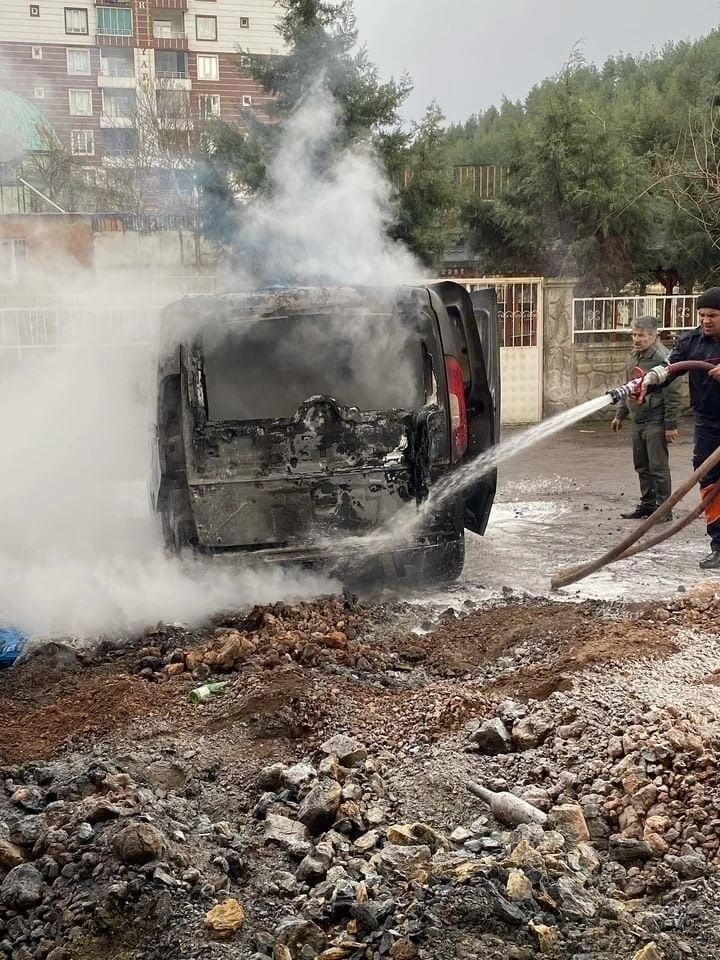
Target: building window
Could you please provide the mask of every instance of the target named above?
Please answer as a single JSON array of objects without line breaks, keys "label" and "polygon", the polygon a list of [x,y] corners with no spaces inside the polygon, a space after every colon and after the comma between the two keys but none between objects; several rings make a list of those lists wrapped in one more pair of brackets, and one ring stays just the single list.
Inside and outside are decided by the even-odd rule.
[{"label": "building window", "polygon": [[75,49],[69,48],[66,51],[67,65],[67,71],[68,75],[82,75],[89,76],[91,72],[90,51],[85,49]]},{"label": "building window", "polygon": [[197,55],[197,74],[199,80],[219,80],[219,59],[217,55]]},{"label": "building window", "polygon": [[98,33],[106,35],[119,36],[131,36],[133,31],[132,12],[130,9],[121,8],[97,7]]},{"label": "building window", "polygon": [[95,151],[94,146],[94,130],[71,130],[71,153],[75,156],[94,156]]},{"label": "building window", "polygon": [[116,118],[132,118],[136,107],[136,98],[135,91],[121,89],[117,90],[105,89],[103,92],[103,112],[105,116]]},{"label": "building window", "polygon": [[135,76],[134,61],[133,50],[125,48],[110,48],[100,51],[100,75],[104,77],[125,77],[129,78]]},{"label": "building window", "polygon": [[88,11],[84,8],[69,8],[64,8],[65,26],[65,32],[68,34],[79,34],[88,35]]},{"label": "building window", "polygon": [[217,41],[217,18],[214,16],[204,16],[198,15],[195,17],[196,25],[196,38],[200,41]]},{"label": "building window", "polygon": [[43,48],[40,46],[31,46],[31,58],[36,60],[43,59]]},{"label": "building window", "polygon": [[161,20],[157,19],[152,21],[153,31],[153,38],[165,38],[169,39],[172,38],[172,21],[168,20]]},{"label": "building window", "polygon": [[154,50],[155,72],[156,77],[164,79],[186,79],[189,77],[187,56],[184,52],[172,51],[162,51]]},{"label": "building window", "polygon": [[0,280],[15,280],[27,265],[27,241],[23,238],[2,238],[0,242]]},{"label": "building window", "polygon": [[69,106],[70,114],[74,116],[92,116],[92,91],[85,89],[69,89]]},{"label": "building window", "polygon": [[220,95],[200,95],[198,99],[199,107],[199,117],[203,120],[208,120],[215,117],[219,117],[221,113],[220,108]]},{"label": "building window", "polygon": [[251,107],[253,104],[253,100],[251,95],[242,95],[242,107]]},{"label": "building window", "polygon": [[241,17],[239,23],[240,28],[244,29],[248,29],[250,26],[250,19],[247,17]]},{"label": "building window", "polygon": [[114,157],[135,155],[138,151],[137,133],[133,129],[111,128],[105,130],[103,134],[104,149],[103,151],[106,156]]},{"label": "building window", "polygon": [[45,93],[44,87],[35,87],[33,91],[33,95],[35,99],[44,99]]},{"label": "building window", "polygon": [[29,7],[29,13],[30,17],[40,17],[40,9],[39,5],[30,4]]}]

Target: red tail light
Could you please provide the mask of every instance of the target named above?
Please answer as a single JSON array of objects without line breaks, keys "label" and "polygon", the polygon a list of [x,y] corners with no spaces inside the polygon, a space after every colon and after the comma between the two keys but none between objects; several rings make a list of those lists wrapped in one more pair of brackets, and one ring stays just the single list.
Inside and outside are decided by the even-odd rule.
[{"label": "red tail light", "polygon": [[451,458],[453,462],[461,458],[467,450],[468,444],[468,425],[462,372],[458,361],[452,357],[445,357],[445,365],[449,396],[450,412],[451,444]]}]

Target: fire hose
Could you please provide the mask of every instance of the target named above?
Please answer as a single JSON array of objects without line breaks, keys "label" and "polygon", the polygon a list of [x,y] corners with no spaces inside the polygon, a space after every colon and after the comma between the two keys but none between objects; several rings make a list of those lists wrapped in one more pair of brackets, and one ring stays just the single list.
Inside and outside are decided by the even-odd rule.
[{"label": "fire hose", "polygon": [[[551,579],[551,587],[555,589],[575,582],[611,563],[628,557],[661,543],[681,530],[698,517],[720,493],[720,481],[708,486],[703,492],[700,504],[685,516],[657,535],[639,544],[637,542],[652,526],[670,513],[675,505],[714,467],[720,464],[720,447],[718,447],[669,498],[665,501],[630,534],[601,556],[593,560],[557,572]],[[629,396],[637,395],[643,383],[661,384],[669,377],[692,369],[711,370],[716,364],[706,361],[680,361],[665,367],[655,367],[643,377],[638,377],[621,386],[608,391],[614,404]]]}]

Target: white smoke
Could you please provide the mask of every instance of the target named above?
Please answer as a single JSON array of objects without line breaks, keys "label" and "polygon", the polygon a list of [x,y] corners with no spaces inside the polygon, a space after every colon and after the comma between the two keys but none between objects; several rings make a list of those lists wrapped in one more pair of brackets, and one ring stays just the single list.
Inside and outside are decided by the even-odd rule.
[{"label": "white smoke", "polygon": [[[149,514],[146,486],[149,468],[151,406],[154,395],[154,367],[150,349],[154,311],[143,308],[144,331],[117,331],[119,317],[131,324],[141,305],[175,298],[177,291],[129,277],[95,286],[65,274],[66,290],[59,301],[72,310],[73,323],[65,321],[61,349],[24,350],[20,360],[9,351],[4,356],[0,393],[2,440],[0,448],[0,622],[11,623],[34,635],[82,634],[139,629],[162,620],[198,621],[217,611],[258,602],[314,596],[334,588],[330,581],[293,570],[239,570],[213,564],[175,560],[164,553],[156,524]],[[112,346],[116,339],[134,340],[135,346]]]},{"label": "white smoke", "polygon": [[[159,532],[149,513],[145,491],[149,470],[149,424],[155,399],[155,365],[150,347],[156,333],[158,307],[178,298],[183,292],[158,279],[148,282],[128,274],[113,280],[67,268],[56,274],[52,291],[46,275],[25,281],[25,300],[32,304],[40,291],[67,311],[60,322],[62,349],[24,351],[21,358],[0,349],[0,411],[0,623],[12,623],[33,635],[90,634],[131,630],[161,621],[198,621],[219,610],[279,599],[308,598],[338,585],[291,569],[237,570],[213,563],[183,563],[168,557],[161,548]],[[404,247],[388,240],[385,232],[392,210],[392,192],[368,146],[357,146],[339,155],[330,171],[318,176],[316,159],[332,139],[338,114],[330,98],[319,90],[289,119],[280,152],[271,170],[269,198],[245,208],[239,238],[273,269],[224,282],[232,287],[255,287],[273,274],[311,283],[397,284],[419,276],[419,267]],[[397,346],[389,329],[386,338],[377,337],[387,355]]]},{"label": "white smoke", "polygon": [[395,284],[411,281],[421,275],[421,267],[403,245],[388,239],[386,229],[392,218],[394,190],[382,171],[370,145],[359,143],[339,153],[327,170],[322,159],[331,152],[338,121],[338,106],[319,83],[285,124],[278,152],[268,172],[268,199],[251,205],[243,217],[239,231],[240,242],[265,258],[267,278],[289,279],[303,283]]}]

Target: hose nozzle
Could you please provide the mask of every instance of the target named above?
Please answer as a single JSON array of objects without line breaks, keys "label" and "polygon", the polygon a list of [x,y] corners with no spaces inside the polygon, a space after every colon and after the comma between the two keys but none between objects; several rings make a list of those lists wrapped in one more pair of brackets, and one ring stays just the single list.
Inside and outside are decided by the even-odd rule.
[{"label": "hose nozzle", "polygon": [[641,386],[650,387],[655,387],[663,384],[668,378],[670,371],[669,367],[665,365],[659,365],[652,368],[641,376],[636,377],[623,385],[608,390],[607,393],[611,398],[611,403],[617,403],[629,396],[638,396],[640,393]]},{"label": "hose nozzle", "polygon": [[610,389],[606,392],[610,396],[612,404],[617,404],[623,399],[638,392],[643,381],[643,377],[637,377],[622,385]]}]

